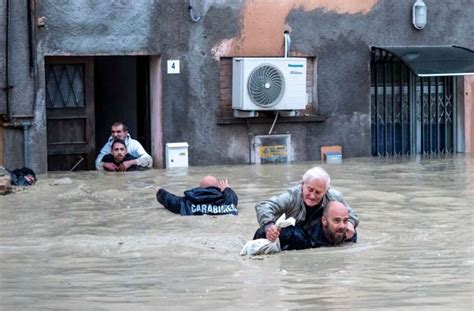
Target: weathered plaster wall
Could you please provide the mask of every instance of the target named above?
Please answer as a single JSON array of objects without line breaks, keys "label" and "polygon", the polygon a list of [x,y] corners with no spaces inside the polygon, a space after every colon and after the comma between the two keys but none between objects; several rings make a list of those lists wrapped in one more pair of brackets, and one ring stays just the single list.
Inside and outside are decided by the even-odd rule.
[{"label": "weathered plaster wall", "polygon": [[284,48],[282,44],[282,35],[285,30],[292,31],[292,24],[287,24],[286,20],[291,11],[298,10],[308,11],[319,10],[326,12],[335,12],[339,14],[346,14],[367,13],[373,7],[377,0],[360,1],[356,0],[320,0],[316,1],[298,0],[282,0],[280,1],[246,1],[242,11],[243,20],[242,25],[242,30],[239,36],[223,41],[213,48],[213,52],[216,57],[228,56],[282,56],[284,52]]},{"label": "weathered plaster wall", "polygon": [[[30,70],[30,62],[28,46],[28,28],[27,9],[24,1],[10,1],[10,17],[8,38],[9,44],[9,51],[8,64],[10,91],[9,89],[10,117],[34,115],[35,106],[34,101],[35,97],[34,82],[33,74]],[[3,149],[4,165],[10,168],[22,167],[23,163],[23,128],[19,127],[6,127],[3,131]],[[7,116],[7,104],[5,86],[6,88],[6,77],[7,67],[5,63],[6,55],[6,0],[1,0],[0,5],[0,85],[2,90],[0,97],[0,112]],[[36,153],[37,147],[41,139],[37,134],[37,129],[42,127],[40,123],[33,119],[33,123],[30,131],[29,144],[32,149],[30,156],[30,162],[35,165],[41,162]],[[11,123],[12,120],[6,120],[6,123]]]},{"label": "weathered plaster wall", "polygon": [[[283,56],[283,31],[288,29],[291,33],[293,54],[314,56],[318,59],[317,80],[319,111],[328,115],[327,121],[321,124],[277,124],[277,131],[293,133],[296,160],[314,160],[319,158],[318,154],[320,146],[326,144],[342,144],[345,157],[369,155],[370,151],[370,67],[369,50],[372,45],[386,46],[407,45],[442,45],[457,44],[470,47],[474,46],[473,38],[466,31],[474,26],[471,16],[473,6],[466,2],[447,1],[441,6],[432,5],[428,2],[428,26],[422,31],[415,30],[411,23],[411,9],[414,1],[281,1],[277,3],[270,1],[246,1],[241,11],[242,21],[242,30],[238,36],[224,40],[213,46],[213,54],[216,59],[226,56]],[[250,130],[259,133],[265,132],[266,127],[255,127]],[[225,153],[229,154],[234,150],[230,149]]]},{"label": "weathered plaster wall", "polygon": [[38,34],[40,36],[39,53],[46,55],[111,55],[134,54],[148,54],[150,50],[150,40],[155,36],[151,32],[153,25],[157,22],[156,15],[159,11],[158,4],[162,1],[133,0],[99,1],[76,0],[72,1],[45,1],[38,4],[37,15],[46,17],[46,27],[40,30]]},{"label": "weathered plaster wall", "polygon": [[[189,1],[165,0],[135,0],[95,1],[78,0],[72,1],[39,1],[37,15],[46,17],[46,27],[37,29],[38,37],[37,63],[39,71],[34,133],[39,155],[34,157],[34,165],[41,170],[45,168],[46,154],[43,56],[51,55],[160,55],[163,74],[161,81],[161,93],[154,97],[163,99],[157,115],[162,117],[163,140],[152,145],[161,146],[168,142],[187,141],[190,145],[190,165],[246,163],[248,160],[248,133],[265,134],[271,125],[217,125],[219,98],[219,58],[237,56],[283,56],[283,30],[290,30],[292,40],[291,55],[306,55],[317,58],[317,81],[319,111],[329,116],[325,123],[277,124],[273,132],[290,132],[293,136],[296,161],[319,160],[319,147],[325,144],[342,144],[345,157],[370,155],[370,85],[369,68],[370,46],[437,45],[454,44],[474,48],[474,38],[471,34],[474,28],[472,0],[445,0],[442,5],[428,0],[428,24],[423,31],[416,31],[411,24],[411,10],[414,0],[372,0],[368,1],[346,0],[212,0],[192,1],[196,15],[203,16],[198,23],[191,22],[188,10]],[[32,82],[28,75],[26,22],[23,17],[27,8],[17,8],[15,23],[18,53],[15,57],[15,73],[19,84],[24,86],[15,100],[16,109],[28,112],[32,107]],[[13,134],[6,134],[6,162],[17,163],[16,156],[21,148],[13,143]],[[166,63],[167,59],[179,59],[181,63],[181,75],[166,75]],[[12,1],[19,7],[21,2]]]}]

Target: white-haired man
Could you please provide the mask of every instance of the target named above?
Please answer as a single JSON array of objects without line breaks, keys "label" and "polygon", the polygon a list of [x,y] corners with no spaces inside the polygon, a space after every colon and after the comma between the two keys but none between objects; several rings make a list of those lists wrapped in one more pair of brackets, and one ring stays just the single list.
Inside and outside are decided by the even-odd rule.
[{"label": "white-haired man", "polygon": [[[319,223],[324,210],[330,201],[339,201],[347,208],[349,215],[346,232],[345,233],[347,240],[353,240],[356,230],[359,221],[357,215],[342,197],[341,193],[330,187],[330,176],[322,167],[315,167],[308,170],[303,176],[301,183],[289,189],[281,194],[259,203],[255,207],[257,215],[257,219],[260,227],[255,234],[254,239],[261,238],[266,238],[272,241],[276,240],[284,229],[280,229],[275,226],[275,222],[284,212],[287,217],[294,217],[296,221],[295,227],[309,239],[311,235],[311,229],[315,224]],[[289,249],[295,249],[290,246]]]}]

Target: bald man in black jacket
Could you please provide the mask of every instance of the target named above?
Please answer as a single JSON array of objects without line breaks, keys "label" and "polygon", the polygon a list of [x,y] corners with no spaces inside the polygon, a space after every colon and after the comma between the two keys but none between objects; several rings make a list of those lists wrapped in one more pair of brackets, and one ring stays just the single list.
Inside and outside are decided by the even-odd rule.
[{"label": "bald man in black jacket", "polygon": [[227,214],[238,215],[237,205],[238,201],[237,194],[230,188],[227,179],[219,180],[213,176],[206,176],[199,182],[199,187],[188,190],[184,192],[184,197],[177,196],[159,187],[157,189],[156,198],[165,208],[172,212],[183,216],[194,215],[202,215],[206,214],[215,215]]}]

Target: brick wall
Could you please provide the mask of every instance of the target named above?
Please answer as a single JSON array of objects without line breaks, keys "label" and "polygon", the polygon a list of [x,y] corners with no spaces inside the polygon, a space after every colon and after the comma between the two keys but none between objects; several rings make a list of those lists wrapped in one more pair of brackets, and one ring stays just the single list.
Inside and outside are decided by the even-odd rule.
[{"label": "brick wall", "polygon": [[232,58],[221,58],[220,61],[220,80],[219,78],[220,84],[220,117],[233,117],[232,104]]}]

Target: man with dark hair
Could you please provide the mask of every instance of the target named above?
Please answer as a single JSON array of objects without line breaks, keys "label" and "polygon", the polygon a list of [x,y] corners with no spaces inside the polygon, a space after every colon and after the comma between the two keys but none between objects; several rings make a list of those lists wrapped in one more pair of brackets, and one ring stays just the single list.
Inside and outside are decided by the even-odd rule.
[{"label": "man with dark hair", "polygon": [[117,139],[112,142],[111,150],[111,154],[105,155],[102,159],[103,164],[102,166],[104,170],[109,171],[130,171],[139,170],[137,165],[126,166],[122,165],[125,161],[129,161],[136,160],[136,158],[132,156],[127,152],[127,148],[124,141],[121,139]]},{"label": "man with dark hair", "polygon": [[237,194],[230,188],[227,179],[219,180],[213,176],[206,176],[199,182],[199,187],[188,190],[184,192],[184,197],[177,196],[159,187],[156,188],[157,192],[156,195],[157,200],[168,210],[181,216],[211,214],[211,215],[228,214],[238,215],[237,207],[238,201]]},{"label": "man with dark hair", "polygon": [[111,135],[108,140],[106,144],[104,145],[96,159],[96,169],[100,170],[105,169],[105,170],[114,171],[115,169],[112,163],[102,161],[103,157],[111,153],[111,147],[114,140],[119,139],[123,140],[129,154],[135,158],[133,160],[129,160],[123,161],[120,165],[120,171],[126,171],[130,166],[136,165],[142,168],[148,168],[152,167],[153,161],[151,157],[145,150],[141,144],[136,140],[132,139],[128,131],[128,127],[124,123],[120,122],[115,122],[111,128]]}]

